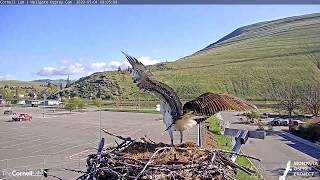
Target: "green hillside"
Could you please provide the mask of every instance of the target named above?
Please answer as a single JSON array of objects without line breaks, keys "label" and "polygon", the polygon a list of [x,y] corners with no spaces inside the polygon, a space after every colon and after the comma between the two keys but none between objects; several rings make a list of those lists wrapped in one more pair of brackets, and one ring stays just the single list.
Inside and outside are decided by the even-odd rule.
[{"label": "green hillside", "polygon": [[[319,69],[316,65],[315,60],[308,56],[310,53],[319,58],[320,54],[320,14],[311,14],[302,16],[292,17],[271,21],[263,22],[239,28],[216,42],[189,56],[180,59],[174,62],[157,64],[149,67],[152,73],[160,80],[167,83],[175,89],[182,98],[192,98],[206,91],[234,94],[241,97],[249,99],[258,99],[271,98],[270,89],[277,86],[280,82],[292,80],[298,83],[305,84],[320,80],[320,74]],[[90,79],[99,79],[98,76],[102,75],[109,78],[103,78],[103,81],[112,82],[110,87],[104,86],[113,96],[121,98],[137,99],[137,89],[132,83],[128,73],[111,72],[95,73],[95,74],[79,81],[73,83],[69,90],[71,92],[81,92],[78,90],[85,87],[77,85],[85,82],[87,93],[81,95],[85,97],[91,92],[98,93],[89,88],[96,85],[90,83]],[[142,96],[150,98],[153,96]],[[117,89],[115,94],[113,89]]]},{"label": "green hillside", "polygon": [[36,82],[28,81],[10,80],[0,80],[0,87],[5,87],[3,86],[8,85],[10,87],[14,86],[25,87],[34,87],[32,86],[36,87],[40,86],[40,83]]}]

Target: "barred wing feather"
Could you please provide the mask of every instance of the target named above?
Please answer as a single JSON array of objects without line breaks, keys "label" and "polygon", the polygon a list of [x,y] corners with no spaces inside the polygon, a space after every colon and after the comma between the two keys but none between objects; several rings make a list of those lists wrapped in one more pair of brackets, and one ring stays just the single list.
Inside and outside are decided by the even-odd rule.
[{"label": "barred wing feather", "polygon": [[256,106],[248,102],[232,96],[223,94],[222,95],[214,93],[207,93],[203,94],[195,99],[184,104],[183,109],[184,113],[192,111],[196,114],[198,115],[211,116],[218,112],[223,111],[231,110],[240,111],[246,111],[257,110]]}]

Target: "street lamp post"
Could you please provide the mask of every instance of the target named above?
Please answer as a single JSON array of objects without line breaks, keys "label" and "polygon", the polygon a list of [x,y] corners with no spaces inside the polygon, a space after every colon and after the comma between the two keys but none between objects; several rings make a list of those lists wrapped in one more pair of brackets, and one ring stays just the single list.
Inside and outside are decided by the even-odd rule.
[{"label": "street lamp post", "polygon": [[100,141],[102,138],[102,127],[101,114],[101,106],[100,104],[99,111],[99,129]]},{"label": "street lamp post", "polygon": [[46,94],[44,94],[43,97],[44,98],[43,105],[43,118],[45,118],[45,104],[46,98]]}]

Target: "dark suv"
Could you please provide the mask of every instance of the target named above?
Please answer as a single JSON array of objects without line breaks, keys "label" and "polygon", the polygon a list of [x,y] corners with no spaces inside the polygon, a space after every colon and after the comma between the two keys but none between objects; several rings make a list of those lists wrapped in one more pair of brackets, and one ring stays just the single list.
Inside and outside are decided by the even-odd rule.
[{"label": "dark suv", "polygon": [[4,113],[4,115],[15,115],[17,113],[15,113],[11,110],[5,110]]}]

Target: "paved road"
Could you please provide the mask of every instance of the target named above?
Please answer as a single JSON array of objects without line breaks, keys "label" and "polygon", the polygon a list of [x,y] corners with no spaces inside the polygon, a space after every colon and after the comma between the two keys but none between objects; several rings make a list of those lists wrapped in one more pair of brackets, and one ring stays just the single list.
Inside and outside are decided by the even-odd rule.
[{"label": "paved road", "polygon": [[[20,113],[28,112],[34,116],[32,122],[7,122],[11,116],[3,116],[3,109],[0,108],[0,180],[2,175],[1,170],[8,169],[7,172],[14,170],[35,170],[45,168],[72,168],[85,170],[85,158],[91,152],[95,152],[99,137],[99,113],[94,111],[73,113],[63,112],[47,113],[44,119],[42,114],[43,110],[39,108],[32,108],[14,109],[15,112]],[[142,137],[145,135],[156,141],[160,141],[169,143],[169,138],[165,130],[160,114],[127,113],[125,112],[102,112],[102,127],[114,133],[125,136],[137,137]],[[75,173],[67,173],[57,169],[52,173],[71,180],[80,175]],[[185,134],[185,140],[196,140],[196,127]],[[105,134],[106,144],[114,144],[115,139]],[[179,142],[179,133],[175,133],[175,142]],[[25,176],[17,179],[27,179]],[[35,179],[33,176],[28,179]]]},{"label": "paved road", "polygon": [[[279,179],[279,176],[283,174],[285,168],[288,161],[315,161],[320,158],[320,152],[316,149],[312,147],[308,146],[293,139],[288,137],[287,137],[281,130],[273,133],[268,133],[266,139],[262,140],[258,139],[249,139],[247,143],[242,146],[242,151],[246,154],[254,156],[259,158],[263,161],[261,163],[261,167],[263,170],[263,176],[268,180],[274,180]],[[222,117],[230,121],[232,128],[250,129],[252,130],[257,128],[254,126],[244,125],[236,114],[227,112],[226,113],[222,113]],[[306,178],[289,176],[285,179],[304,179]],[[260,163],[254,162],[259,168]],[[320,179],[319,178],[308,178],[308,180],[313,179]]]}]

